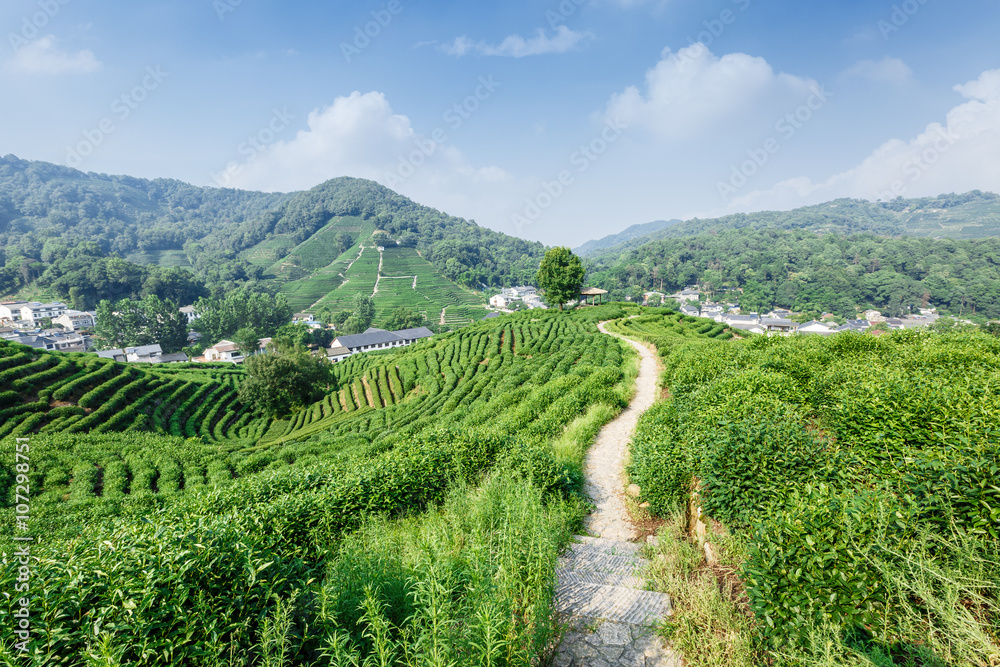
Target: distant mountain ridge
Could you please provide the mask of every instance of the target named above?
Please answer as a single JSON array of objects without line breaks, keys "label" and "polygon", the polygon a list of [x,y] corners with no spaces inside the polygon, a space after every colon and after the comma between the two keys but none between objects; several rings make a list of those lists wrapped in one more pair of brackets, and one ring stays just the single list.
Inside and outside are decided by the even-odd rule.
[{"label": "distant mountain ridge", "polygon": [[755,229],[808,230],[813,232],[846,235],[867,232],[885,236],[910,236],[935,238],[974,239],[1000,236],[1000,194],[975,190],[964,194],[952,194],[916,199],[899,199],[888,202],[871,202],[866,200],[840,199],[817,205],[798,208],[790,211],[768,211],[753,213],[740,213],[713,219],[694,219],[682,222],[611,245],[605,243],[610,237],[585,244],[589,256],[612,254],[618,255],[654,241],[700,235],[706,233],[750,228]]},{"label": "distant mountain ridge", "polygon": [[661,220],[648,223],[633,225],[619,233],[611,235],[585,243],[574,250],[576,254],[585,257],[605,249],[614,247],[633,239],[650,235],[674,225],[680,224],[684,221],[676,219],[667,221]]}]

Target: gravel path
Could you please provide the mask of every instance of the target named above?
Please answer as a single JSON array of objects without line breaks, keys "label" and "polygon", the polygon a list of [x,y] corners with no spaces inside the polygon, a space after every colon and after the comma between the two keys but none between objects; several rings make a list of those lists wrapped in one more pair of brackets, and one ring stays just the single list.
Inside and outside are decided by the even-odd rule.
[{"label": "gravel path", "polygon": [[618,417],[603,428],[588,453],[585,465],[586,492],[597,507],[586,520],[586,527],[592,535],[609,539],[628,541],[636,538],[623,499],[623,468],[631,435],[641,415],[655,403],[658,389],[658,364],[654,353],[643,345],[607,331],[603,323],[598,325],[601,332],[618,338],[634,347],[641,356],[640,370],[636,382],[636,393],[631,403]]},{"label": "gravel path", "polygon": [[630,439],[640,416],[655,403],[658,390],[658,364],[656,355],[643,345],[608,332],[602,323],[599,331],[615,336],[633,346],[641,356],[635,394],[627,409],[601,430],[588,453],[585,466],[587,493],[596,506],[584,524],[591,536],[579,536],[560,559],[557,571],[556,609],[569,626],[569,631],[555,651],[552,667],[682,667],[682,657],[663,643],[652,630],[659,619],[672,614],[672,601],[667,594],[645,590],[644,573],[649,564],[640,555],[640,545],[632,542],[635,537],[623,497],[624,467]]}]

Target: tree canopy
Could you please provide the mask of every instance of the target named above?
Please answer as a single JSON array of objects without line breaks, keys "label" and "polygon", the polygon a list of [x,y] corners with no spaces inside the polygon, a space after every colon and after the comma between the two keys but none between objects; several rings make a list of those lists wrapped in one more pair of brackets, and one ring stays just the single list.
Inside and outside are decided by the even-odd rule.
[{"label": "tree canopy", "polygon": [[320,400],[328,391],[334,381],[332,365],[324,357],[314,356],[299,346],[290,350],[277,350],[248,358],[245,363],[246,376],[239,388],[239,397],[242,402],[264,413],[275,416],[282,416]]},{"label": "tree canopy", "polygon": [[151,294],[140,301],[124,299],[114,303],[104,299],[98,306],[94,336],[95,342],[100,349],[112,349],[159,344],[164,352],[177,352],[184,348],[187,340],[188,324],[186,315],[180,313],[179,308],[175,302],[162,300]]},{"label": "tree canopy", "polygon": [[291,320],[293,313],[283,295],[273,296],[267,293],[255,292],[246,289],[231,293],[220,299],[200,299],[195,305],[195,311],[198,317],[191,326],[214,342],[225,339],[233,339],[237,332],[244,328],[252,328],[262,337],[270,337]]},{"label": "tree canopy", "polygon": [[561,311],[565,303],[579,298],[581,288],[585,274],[585,270],[579,258],[567,247],[556,247],[547,251],[542,261],[536,277],[539,287],[543,290],[546,302],[550,305],[557,305]]},{"label": "tree canopy", "polygon": [[763,312],[778,306],[798,311],[829,312],[848,318],[856,317],[859,308],[874,307],[892,316],[901,316],[930,304],[947,313],[965,317],[1000,318],[1000,238],[973,240],[930,239],[909,237],[891,238],[862,233],[850,236],[770,229],[742,229],[678,239],[658,240],[618,255],[604,255],[588,261],[589,281],[610,291],[612,298],[622,298],[632,292],[654,290],[670,293],[697,283],[710,299],[736,299],[745,310]]}]

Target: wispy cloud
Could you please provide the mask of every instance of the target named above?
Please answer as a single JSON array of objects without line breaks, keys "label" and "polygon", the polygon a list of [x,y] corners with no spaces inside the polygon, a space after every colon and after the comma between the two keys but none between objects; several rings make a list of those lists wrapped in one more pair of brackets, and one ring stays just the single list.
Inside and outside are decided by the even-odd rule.
[{"label": "wispy cloud", "polygon": [[[792,105],[798,105],[815,90],[818,84],[812,79],[776,72],[765,59],[735,52],[718,58],[703,44],[697,43],[675,53],[665,50],[660,61],[647,73],[645,87],[631,86],[610,98],[605,113],[605,119],[620,119],[638,128],[644,128],[667,140],[687,140],[718,133],[720,127],[753,126],[754,122],[775,118]],[[741,123],[731,122],[738,117]]]},{"label": "wispy cloud", "polygon": [[908,82],[912,79],[913,70],[900,59],[889,57],[885,57],[882,61],[865,60],[859,61],[843,72],[842,76],[846,78],[858,78],[877,83],[900,84]]},{"label": "wispy cloud", "polygon": [[541,27],[534,36],[528,39],[518,35],[510,35],[498,45],[492,45],[485,42],[475,42],[465,36],[458,37],[451,43],[440,47],[444,52],[454,56],[472,55],[510,57],[516,58],[555,53],[564,53],[591,39],[593,35],[588,32],[576,32],[561,24],[556,28],[554,36],[549,37]]},{"label": "wispy cloud", "polygon": [[70,73],[88,73],[93,72],[100,68],[101,64],[90,49],[72,53],[62,50],[59,46],[54,36],[49,35],[28,43],[17,51],[15,57],[6,64],[7,69],[16,73],[50,75]]},{"label": "wispy cloud", "polygon": [[883,198],[931,196],[946,192],[962,192],[976,188],[995,191],[1000,180],[1000,165],[995,158],[1000,152],[1000,70],[985,71],[978,79],[954,87],[967,101],[949,110],[944,123],[930,123],[923,132],[908,140],[892,139],[877,148],[857,166],[818,183],[803,175],[779,183],[769,190],[757,191],[733,201],[735,210],[787,209],[843,197],[874,199]]}]

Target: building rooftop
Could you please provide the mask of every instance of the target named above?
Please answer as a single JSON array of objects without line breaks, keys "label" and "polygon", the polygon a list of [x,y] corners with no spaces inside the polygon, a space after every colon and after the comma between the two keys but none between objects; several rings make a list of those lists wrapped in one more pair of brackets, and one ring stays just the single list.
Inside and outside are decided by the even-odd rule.
[{"label": "building rooftop", "polygon": [[335,341],[344,347],[353,348],[399,342],[401,337],[393,333],[379,329],[371,328],[361,334],[338,336]]},{"label": "building rooftop", "polygon": [[430,337],[434,335],[432,331],[425,327],[418,327],[390,332],[405,340],[410,340],[426,338]]}]

